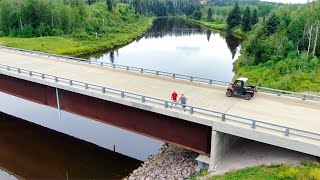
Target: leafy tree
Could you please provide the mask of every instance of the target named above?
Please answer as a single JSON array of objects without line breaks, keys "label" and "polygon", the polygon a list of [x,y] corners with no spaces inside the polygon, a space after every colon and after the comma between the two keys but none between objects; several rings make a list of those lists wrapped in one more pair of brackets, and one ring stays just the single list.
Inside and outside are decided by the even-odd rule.
[{"label": "leafy tree", "polygon": [[207,15],[207,19],[210,23],[213,19],[212,18],[213,13],[212,15],[212,11],[211,7],[209,7]]},{"label": "leafy tree", "polygon": [[227,22],[229,29],[233,28],[239,25],[240,25],[241,21],[241,13],[240,8],[238,4],[238,2],[237,2],[234,7],[232,11],[230,13],[227,19]]},{"label": "leafy tree", "polygon": [[253,12],[251,19],[251,25],[254,25],[258,23],[259,21],[259,19],[258,14],[256,8]]},{"label": "leafy tree", "polygon": [[251,17],[250,8],[248,7],[246,7],[246,9],[243,15],[242,22],[242,28],[244,32],[247,32],[251,30]]}]

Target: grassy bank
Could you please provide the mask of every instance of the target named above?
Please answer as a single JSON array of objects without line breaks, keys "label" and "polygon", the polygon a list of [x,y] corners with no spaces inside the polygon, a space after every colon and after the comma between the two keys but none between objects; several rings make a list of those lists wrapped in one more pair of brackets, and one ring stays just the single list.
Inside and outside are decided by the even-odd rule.
[{"label": "grassy bank", "polygon": [[136,21],[127,24],[123,26],[114,27],[114,32],[100,35],[96,38],[94,34],[92,37],[80,38],[76,38],[70,35],[62,36],[52,36],[32,38],[23,38],[1,37],[0,40],[0,45],[31,50],[34,50],[58,54],[73,55],[77,55],[91,53],[104,50],[110,49],[127,44],[131,42],[146,32],[152,25],[153,18],[145,17],[139,17]]},{"label": "grassy bank", "polygon": [[240,39],[244,39],[245,37],[245,33],[238,27],[234,29],[230,30],[228,30],[227,25],[226,23],[220,24],[215,23],[213,22],[209,22],[201,20],[196,20],[188,18],[187,17],[187,21],[191,23],[197,24],[203,27],[214,30],[218,30],[222,32],[225,32],[231,34],[236,37]]},{"label": "grassy bank", "polygon": [[[265,165],[249,168],[243,169],[238,171],[230,172],[220,176],[214,176],[209,179],[216,180],[240,180],[245,179],[264,180],[268,179],[269,180],[320,180],[320,163],[306,163],[296,167],[294,167],[286,165],[279,165],[265,166]],[[196,179],[205,175],[206,175],[203,171],[202,173],[195,177],[191,178],[192,179]]]}]

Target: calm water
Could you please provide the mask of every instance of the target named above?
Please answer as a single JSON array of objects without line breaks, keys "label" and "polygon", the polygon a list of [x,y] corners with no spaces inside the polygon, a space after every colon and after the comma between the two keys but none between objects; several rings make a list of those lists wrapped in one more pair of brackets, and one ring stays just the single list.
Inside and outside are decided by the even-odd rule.
[{"label": "calm water", "polygon": [[221,80],[230,81],[234,75],[233,68],[233,61],[239,56],[240,48],[240,41],[234,37],[225,33],[221,33],[205,29],[197,25],[192,25],[185,22],[184,20],[171,18],[173,19],[157,19],[155,22],[153,27],[141,38],[126,46],[110,52],[103,52],[88,56],[83,56],[93,61],[106,62],[151,69],[172,72],[189,75]]},{"label": "calm water", "polygon": [[[135,168],[150,156],[157,153],[162,146],[163,142],[159,141],[137,134],[117,128],[95,121],[65,112],[61,112],[61,119],[57,110],[46,106],[41,105],[6,94],[0,92],[0,111],[20,118],[45,127],[70,135],[66,137],[49,129],[35,127],[31,124],[0,117],[0,169],[4,169],[0,174],[0,178],[5,175],[14,174],[23,178],[44,178],[46,173],[53,178],[59,178],[65,176],[65,171],[69,172],[69,177],[86,178],[92,177],[101,178],[116,178],[125,177]],[[35,137],[48,137],[41,139],[35,139]],[[84,140],[93,144],[86,143],[77,139]],[[75,152],[78,156],[72,156]],[[31,166],[34,168],[23,168]],[[39,171],[34,170],[39,168]]]},{"label": "calm water", "polygon": [[[149,156],[158,152],[164,142],[162,142],[82,117],[65,112],[59,117],[57,110],[2,93],[0,93],[0,111],[28,121],[9,118],[1,113],[0,118],[0,179],[33,178],[43,178],[48,175],[53,178],[107,178],[118,179],[127,175]],[[107,62],[172,72],[221,80],[230,81],[234,74],[232,70],[234,60],[238,57],[240,49],[240,41],[230,35],[207,30],[195,25],[191,25],[180,19],[158,19],[150,30],[141,38],[126,46],[110,52],[99,53],[85,57],[93,61]],[[43,126],[42,128],[27,121]]]}]

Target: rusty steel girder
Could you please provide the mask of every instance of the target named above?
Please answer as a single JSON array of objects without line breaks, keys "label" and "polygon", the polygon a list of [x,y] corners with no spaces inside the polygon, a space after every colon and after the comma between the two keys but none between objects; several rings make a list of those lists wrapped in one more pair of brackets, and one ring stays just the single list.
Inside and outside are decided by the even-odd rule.
[{"label": "rusty steel girder", "polygon": [[[211,127],[160,114],[104,100],[64,90],[59,89],[60,109],[64,111],[79,115],[85,117],[117,127],[153,138],[172,144],[174,144],[201,154],[209,154],[211,142]],[[8,94],[32,101],[37,103],[55,108],[57,109],[56,88],[36,83],[0,74],[0,91]]]}]

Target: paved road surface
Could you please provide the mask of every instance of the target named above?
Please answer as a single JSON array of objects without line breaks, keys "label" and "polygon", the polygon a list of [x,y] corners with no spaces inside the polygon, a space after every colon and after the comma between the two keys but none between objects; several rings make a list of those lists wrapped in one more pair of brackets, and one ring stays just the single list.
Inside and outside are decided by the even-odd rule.
[{"label": "paved road surface", "polygon": [[320,103],[316,103],[302,100],[295,100],[283,97],[279,97],[271,95],[258,94],[249,101],[237,97],[229,98],[225,96],[225,88],[184,81],[132,72],[128,72],[123,70],[115,70],[110,68],[67,61],[51,58],[12,52],[5,50],[0,50],[0,64],[7,65],[52,75],[95,84],[144,95],[164,99],[170,99],[170,94],[175,89],[179,94],[184,93],[188,98],[188,104],[194,106],[224,112],[230,114],[246,117],[290,127],[318,133],[320,132]]}]

